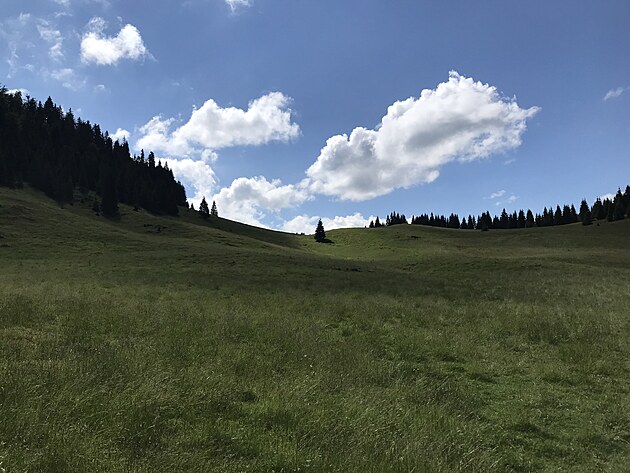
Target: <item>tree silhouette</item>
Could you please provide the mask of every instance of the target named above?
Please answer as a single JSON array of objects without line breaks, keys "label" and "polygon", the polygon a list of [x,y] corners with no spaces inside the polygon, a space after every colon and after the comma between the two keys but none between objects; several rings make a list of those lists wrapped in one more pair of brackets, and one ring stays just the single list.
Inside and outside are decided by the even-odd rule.
[{"label": "tree silhouette", "polygon": [[210,216],[211,215],[215,217],[218,217],[218,212],[216,204],[215,200],[214,202],[213,200],[212,205],[210,212]]},{"label": "tree silhouette", "polygon": [[198,211],[203,218],[208,218],[209,214],[209,209],[204,195],[201,202],[199,205],[199,209]]},{"label": "tree silhouette", "polygon": [[322,243],[326,241],[326,235],[322,221],[321,222],[321,218],[318,222],[315,233],[314,238],[317,242]]}]

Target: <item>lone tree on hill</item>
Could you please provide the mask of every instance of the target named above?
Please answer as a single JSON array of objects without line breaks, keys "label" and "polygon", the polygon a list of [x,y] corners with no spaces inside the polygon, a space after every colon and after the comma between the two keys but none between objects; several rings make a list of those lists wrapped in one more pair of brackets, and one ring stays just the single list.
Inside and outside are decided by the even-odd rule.
[{"label": "lone tree on hill", "polygon": [[326,235],[321,218],[318,222],[314,237],[315,241],[321,243],[325,242],[326,238]]},{"label": "lone tree on hill", "polygon": [[213,217],[218,217],[218,212],[217,208],[216,203],[217,202],[213,201],[212,206],[210,211],[210,215],[215,216]]},{"label": "lone tree on hill", "polygon": [[209,208],[204,196],[202,199],[201,203],[199,204],[199,208],[198,212],[200,213],[203,218],[207,218],[209,214]]}]

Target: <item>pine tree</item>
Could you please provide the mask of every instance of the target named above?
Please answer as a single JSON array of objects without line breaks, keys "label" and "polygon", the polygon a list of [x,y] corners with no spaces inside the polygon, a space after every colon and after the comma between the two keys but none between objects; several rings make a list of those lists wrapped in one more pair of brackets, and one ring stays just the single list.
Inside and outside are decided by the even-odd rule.
[{"label": "pine tree", "polygon": [[517,228],[525,228],[526,224],[526,219],[525,214],[523,210],[520,210],[518,214],[517,223]]},{"label": "pine tree", "polygon": [[216,203],[217,202],[213,201],[212,206],[210,211],[210,215],[215,216],[213,217],[218,217],[218,212],[217,208]]},{"label": "pine tree", "polygon": [[563,223],[562,212],[559,205],[558,204],[554,215],[554,225],[560,225]]},{"label": "pine tree", "polygon": [[614,205],[613,216],[614,220],[621,220],[625,218],[626,209],[624,203],[623,195],[619,189],[614,199]]},{"label": "pine tree", "polygon": [[614,214],[615,216],[613,202],[609,199],[605,199],[604,204],[604,206],[606,210],[606,220],[610,222],[614,220]]},{"label": "pine tree", "polygon": [[529,208],[526,215],[526,219],[525,226],[526,228],[530,228],[534,226],[535,226],[535,222],[533,214],[531,210]]},{"label": "pine tree", "polygon": [[208,218],[209,214],[209,209],[204,195],[201,202],[199,205],[199,209],[198,211],[203,218]]},{"label": "pine tree", "polygon": [[314,238],[317,242],[322,243],[326,241],[326,235],[321,218],[318,222],[315,233]]}]

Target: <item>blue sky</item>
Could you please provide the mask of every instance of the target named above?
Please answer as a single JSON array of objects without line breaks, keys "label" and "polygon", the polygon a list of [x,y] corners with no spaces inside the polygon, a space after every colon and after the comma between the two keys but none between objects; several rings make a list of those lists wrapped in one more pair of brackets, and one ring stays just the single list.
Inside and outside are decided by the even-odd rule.
[{"label": "blue sky", "polygon": [[196,204],[202,195],[217,201],[221,216],[278,229],[312,232],[319,216],[327,227],[365,224],[371,217],[397,211],[408,215],[426,212],[471,214],[541,208],[608,194],[630,182],[630,3],[624,1],[485,2],[285,0],[135,0],[4,0],[0,26],[0,83],[11,89],[23,89],[42,102],[49,95],[63,107],[127,140],[136,152],[142,147],[167,161],[186,186],[189,199]]}]

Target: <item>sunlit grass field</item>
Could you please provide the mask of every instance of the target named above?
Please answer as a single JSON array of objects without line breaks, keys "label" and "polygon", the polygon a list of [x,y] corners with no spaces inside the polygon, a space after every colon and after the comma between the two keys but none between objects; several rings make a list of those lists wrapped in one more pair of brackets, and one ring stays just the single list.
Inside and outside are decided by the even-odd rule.
[{"label": "sunlit grass field", "polygon": [[0,189],[0,472],[429,472],[630,471],[630,221],[538,229],[474,232],[410,226],[329,231],[330,244],[316,244],[312,237],[275,233],[216,218],[207,222],[183,209],[179,218],[162,218],[123,207],[121,221],[113,222],[92,214],[90,201],[63,208],[33,191]]}]

